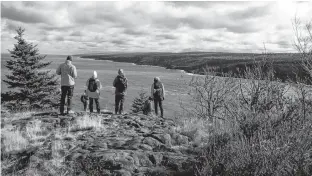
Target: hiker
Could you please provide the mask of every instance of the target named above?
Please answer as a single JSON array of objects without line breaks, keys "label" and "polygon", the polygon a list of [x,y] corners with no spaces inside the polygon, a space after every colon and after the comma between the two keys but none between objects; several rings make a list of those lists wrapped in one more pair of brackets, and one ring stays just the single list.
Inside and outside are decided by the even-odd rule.
[{"label": "hiker", "polygon": [[89,103],[88,104],[89,99],[87,95],[87,90],[85,90],[83,94],[81,96],[81,102],[82,102],[84,107],[84,111],[87,111],[87,107]]},{"label": "hiker", "polygon": [[75,80],[77,77],[77,73],[76,68],[72,63],[73,58],[72,56],[68,56],[65,62],[65,63],[60,64],[56,71],[57,76],[58,75],[61,75],[61,93],[60,110],[60,114],[63,115],[64,115],[64,111],[65,101],[66,95],[67,97],[67,114],[72,113],[74,112],[71,110],[72,104],[72,100],[75,82]]},{"label": "hiker", "polygon": [[118,71],[118,75],[117,76],[114,80],[113,85],[115,88],[115,114],[119,113],[120,115],[123,111],[123,104],[125,99],[126,91],[128,86],[127,83],[127,79],[124,74],[123,69],[119,69]]},{"label": "hiker", "polygon": [[165,94],[164,85],[160,82],[160,78],[159,77],[155,77],[154,80],[154,82],[151,87],[151,97],[152,97],[154,101],[154,105],[155,111],[156,116],[158,116],[158,105],[159,105],[161,113],[161,117],[163,118],[163,109],[162,102],[165,98]]},{"label": "hiker", "polygon": [[92,114],[93,110],[93,100],[95,101],[97,113],[100,113],[100,106],[99,102],[100,94],[100,90],[102,87],[102,86],[97,76],[97,72],[95,71],[94,70],[93,76],[87,80],[86,84],[87,88],[87,95],[89,98],[89,109]]},{"label": "hiker", "polygon": [[151,115],[152,113],[152,102],[153,98],[151,97],[150,97],[145,101],[143,109],[143,114],[146,115]]}]

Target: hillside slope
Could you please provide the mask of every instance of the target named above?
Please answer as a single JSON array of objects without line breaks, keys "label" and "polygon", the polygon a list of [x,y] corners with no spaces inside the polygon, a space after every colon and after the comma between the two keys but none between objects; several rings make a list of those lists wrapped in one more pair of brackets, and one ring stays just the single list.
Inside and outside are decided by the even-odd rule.
[{"label": "hillside slope", "polygon": [[237,75],[242,73],[247,67],[253,67],[254,63],[260,61],[265,57],[267,57],[272,61],[276,76],[285,82],[289,78],[294,81],[297,75],[303,78],[306,74],[302,68],[299,54],[294,54],[280,53],[264,55],[263,54],[241,53],[231,53],[197,52],[188,52],[186,53],[136,53],[114,54],[91,54],[79,55],[79,57],[84,58],[92,58],[98,60],[109,60],[117,62],[123,62],[134,63],[140,65],[148,65],[159,66],[164,67],[170,69],[180,69],[190,73],[201,74],[205,74],[205,69],[210,69],[214,71],[219,75],[226,73],[233,73]]}]

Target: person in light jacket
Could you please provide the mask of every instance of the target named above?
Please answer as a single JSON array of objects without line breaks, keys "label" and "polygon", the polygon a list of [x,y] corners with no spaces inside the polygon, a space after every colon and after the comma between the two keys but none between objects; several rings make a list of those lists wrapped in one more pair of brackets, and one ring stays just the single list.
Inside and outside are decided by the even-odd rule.
[{"label": "person in light jacket", "polygon": [[97,112],[100,113],[100,106],[99,102],[100,94],[100,90],[102,87],[102,86],[97,76],[97,72],[95,70],[91,78],[88,79],[86,83],[87,89],[87,93],[86,91],[88,98],[89,96],[89,109],[92,114],[93,110],[93,100],[95,101]]},{"label": "person in light jacket", "polygon": [[159,77],[155,77],[154,80],[154,82],[151,87],[151,97],[152,97],[154,101],[154,105],[155,111],[156,116],[158,116],[158,106],[159,106],[161,114],[162,119],[164,114],[162,103],[164,101],[165,97],[165,91],[163,83],[160,82],[160,78]]},{"label": "person in light jacket", "polygon": [[60,114],[63,115],[64,115],[64,111],[65,101],[66,95],[67,97],[67,113],[73,113],[72,109],[71,111],[72,105],[72,100],[75,82],[75,80],[77,77],[77,72],[76,68],[72,63],[73,58],[72,56],[68,56],[65,62],[65,63],[59,65],[59,66],[56,71],[57,76],[58,75],[61,75],[61,93],[60,110]]}]

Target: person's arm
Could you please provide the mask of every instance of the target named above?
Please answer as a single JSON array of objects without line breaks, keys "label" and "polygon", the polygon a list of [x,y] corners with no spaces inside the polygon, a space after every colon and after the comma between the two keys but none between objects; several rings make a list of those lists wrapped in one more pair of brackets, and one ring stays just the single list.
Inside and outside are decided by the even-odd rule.
[{"label": "person's arm", "polygon": [[126,77],[125,81],[126,85],[125,86],[125,90],[127,90],[128,86],[128,81]]},{"label": "person's arm", "polygon": [[58,75],[61,75],[61,66],[60,64],[56,71],[57,76]]},{"label": "person's arm", "polygon": [[165,91],[163,83],[162,85],[163,97],[164,99],[165,97]]},{"label": "person's arm", "polygon": [[88,90],[89,82],[89,78],[86,82],[86,86]]},{"label": "person's arm", "polygon": [[76,79],[77,77],[77,71],[75,66],[73,66],[72,69],[73,69],[72,72],[72,77]]},{"label": "person's arm", "polygon": [[98,89],[102,89],[102,86],[100,81],[98,79],[97,83]]}]

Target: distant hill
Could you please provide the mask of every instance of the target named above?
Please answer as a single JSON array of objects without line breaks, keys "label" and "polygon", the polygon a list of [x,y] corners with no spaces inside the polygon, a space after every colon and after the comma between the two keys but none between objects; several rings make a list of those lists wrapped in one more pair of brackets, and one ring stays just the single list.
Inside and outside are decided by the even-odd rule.
[{"label": "distant hill", "polygon": [[[164,67],[170,69],[180,69],[190,73],[199,74],[205,74],[205,70],[208,69],[215,71],[219,75],[226,73],[234,73],[234,75],[238,75],[244,71],[248,67],[252,67],[254,63],[262,60],[265,56],[264,54],[248,53],[231,53],[209,52],[193,52],[171,53],[150,52],[152,53],[129,53],[107,54],[86,54],[76,55],[85,58],[91,58],[99,60],[109,60],[117,62],[125,62],[134,63],[140,65],[151,65]],[[297,53],[274,53],[266,55],[272,61],[276,76],[285,82],[288,79],[295,80],[297,74],[300,77],[305,77],[307,73],[302,69],[300,55]]]}]

